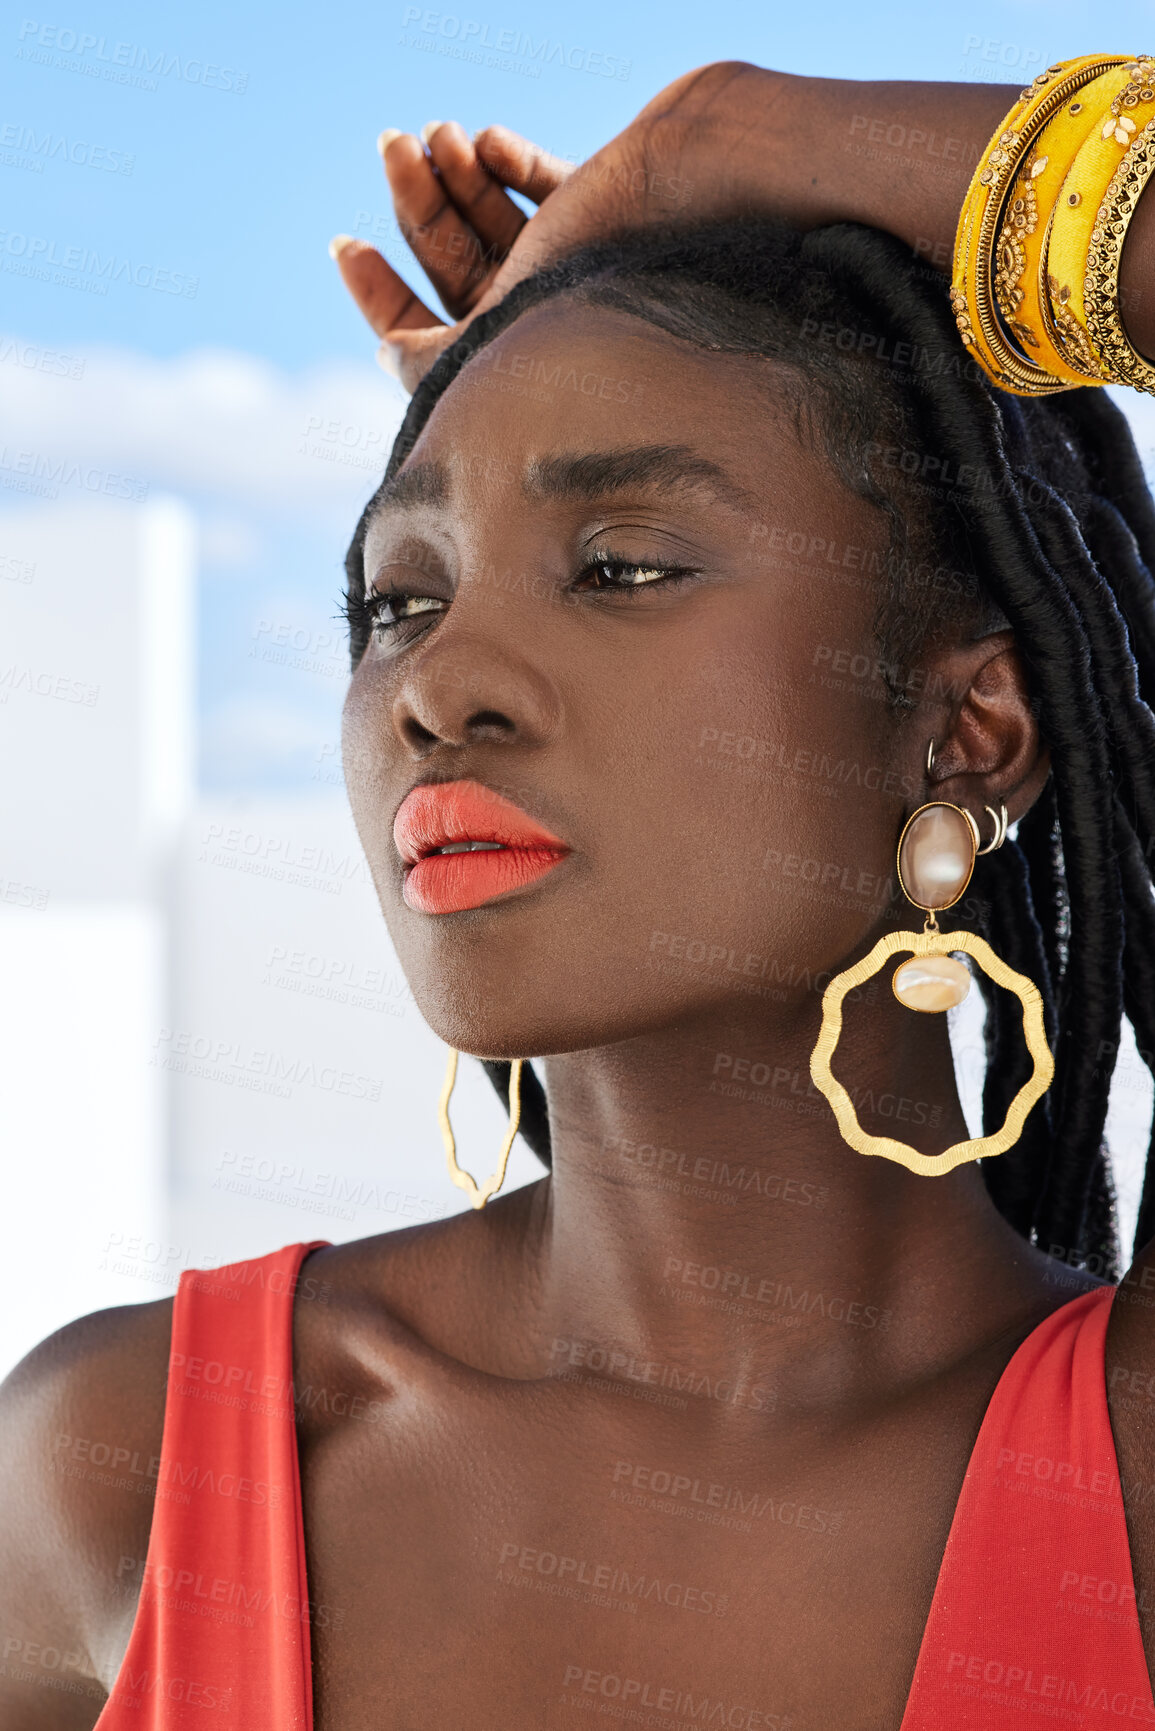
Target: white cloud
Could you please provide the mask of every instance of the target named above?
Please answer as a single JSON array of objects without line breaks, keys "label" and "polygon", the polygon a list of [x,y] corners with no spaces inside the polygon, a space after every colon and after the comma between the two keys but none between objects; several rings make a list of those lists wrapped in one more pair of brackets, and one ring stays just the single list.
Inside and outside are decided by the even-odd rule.
[{"label": "white cloud", "polygon": [[84,352],[81,377],[60,376],[36,365],[36,346],[0,338],[0,438],[8,466],[23,452],[48,464],[77,463],[147,481],[151,490],[163,489],[252,511],[270,507],[296,515],[338,515],[346,525],[382,474],[406,402],[402,389],[374,364],[331,363],[294,376],[248,353],[203,349],[163,361],[125,349],[101,348]]}]

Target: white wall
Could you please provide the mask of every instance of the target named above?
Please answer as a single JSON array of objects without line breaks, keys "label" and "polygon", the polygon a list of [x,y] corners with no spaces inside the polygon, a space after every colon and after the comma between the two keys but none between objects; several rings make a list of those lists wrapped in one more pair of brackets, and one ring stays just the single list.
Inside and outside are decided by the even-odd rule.
[{"label": "white wall", "polygon": [[146,1064],[147,1038],[163,1006],[164,928],[156,911],[143,905],[49,907],[43,911],[6,910],[0,919],[0,1099],[3,1111],[4,1247],[0,1285],[0,1376],[44,1335],[82,1313],[132,1299],[161,1295],[139,1286],[130,1293],[114,1268],[114,1249],[126,1233],[148,1240],[161,1233],[165,1210],[163,1077]]},{"label": "white wall", "polygon": [[[173,499],[138,506],[95,500],[0,515],[0,1073],[5,1249],[0,1280],[0,1376],[44,1334],[90,1309],[170,1294],[181,1268],[258,1254],[296,1238],[356,1238],[469,1206],[448,1178],[435,1110],[447,1054],[417,1013],[390,946],[335,769],[311,799],[194,803],[195,539],[192,513]],[[490,1171],[503,1129],[503,1109],[477,1064],[463,1064],[453,1106],[462,1163],[480,1175]],[[511,1159],[507,1187],[540,1176],[541,1166],[519,1141]]]},{"label": "white wall", "polygon": [[164,1078],[149,1062],[146,1038],[167,996],[166,859],[191,791],[194,691],[193,520],[173,499],[139,505],[85,500],[5,514],[0,524],[0,883],[0,1050],[5,1216],[4,1292],[0,1293],[0,1372],[46,1332],[80,1312],[117,1301],[123,1283],[110,1271],[106,1254],[118,1231],[157,1234],[164,1222],[166,1175]]},{"label": "white wall", "polygon": [[[390,942],[343,793],[307,800],[204,802],[188,824],[179,849],[172,1018],[157,1038],[157,1054],[167,1069],[173,1112],[172,1235],[179,1259],[232,1259],[305,1238],[353,1239],[458,1211],[469,1203],[448,1178],[436,1111],[447,1053],[416,1010]],[[503,1132],[505,1112],[478,1063],[462,1063],[452,1109],[462,1164],[479,1176],[492,1169]],[[540,1177],[544,1169],[518,1139],[511,1157],[506,1188]]]}]

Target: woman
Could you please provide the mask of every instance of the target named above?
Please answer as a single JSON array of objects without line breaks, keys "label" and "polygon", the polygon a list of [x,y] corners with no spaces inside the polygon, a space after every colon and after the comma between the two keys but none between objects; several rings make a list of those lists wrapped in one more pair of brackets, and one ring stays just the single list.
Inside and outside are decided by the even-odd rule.
[{"label": "woman", "polygon": [[[346,781],[390,932],[424,1015],[451,1047],[483,1055],[503,1092],[525,1054],[547,1055],[521,1073],[521,1124],[551,1176],[455,1219],[336,1247],[300,1247],[184,1281],[179,1300],[86,1317],[37,1349],[5,1389],[4,1725],[321,1727],[569,1725],[586,1711],[651,1725],[912,1727],[1019,1724],[1022,1711],[1153,1723],[1155,1543],[1148,1416],[1155,1396],[1150,1189],[1144,1191],[1135,1258],[1120,1285],[1101,1129],[1123,1006],[1152,1050],[1151,896],[1155,521],[1125,424],[1100,391],[1023,401],[991,388],[959,340],[938,273],[911,258],[911,217],[842,188],[834,203],[815,150],[860,90],[724,66],[679,81],[611,148],[561,185],[526,232],[454,128],[437,180],[413,138],[386,138],[387,165],[420,257],[464,258],[466,288],[433,274],[461,328],[438,333],[374,254],[338,248],[347,280],[418,390],[384,482],[361,521],[348,560],[353,667],[345,731]],[[835,1065],[856,1119],[832,1111],[818,1053],[838,978],[913,918],[894,877],[895,843],[925,805],[971,813],[987,854],[945,918],[1036,983],[1056,1080],[1001,1155],[925,1178],[917,1169],[967,1142],[944,1017],[912,1014],[880,974],[850,979]],[[1043,1062],[1013,1001],[990,987],[985,1131],[995,1133]],[[955,110],[977,135],[963,182],[1008,100],[992,91],[860,87],[895,128]],[[699,165],[765,159],[757,126],[793,141],[753,196],[749,170],[710,179]],[[651,222],[656,175],[693,185],[693,221]],[[936,925],[917,850],[904,854],[903,887]],[[905,1155],[863,1158],[870,1137]]]}]

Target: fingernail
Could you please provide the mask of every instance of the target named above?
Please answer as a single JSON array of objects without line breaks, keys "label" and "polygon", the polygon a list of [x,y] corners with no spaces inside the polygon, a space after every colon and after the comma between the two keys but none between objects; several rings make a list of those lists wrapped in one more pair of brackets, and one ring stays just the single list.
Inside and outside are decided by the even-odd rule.
[{"label": "fingernail", "polygon": [[390,142],[403,135],[401,129],[393,128],[387,128],[382,131],[377,140],[377,150],[383,158]]},{"label": "fingernail", "polygon": [[353,243],[354,237],[347,234],[338,234],[331,239],[328,245],[330,259],[337,260],[346,248]]},{"label": "fingernail", "polygon": [[420,137],[427,147],[430,143],[432,136],[444,122],[438,120],[428,122],[420,129]]},{"label": "fingernail", "polygon": [[401,370],[400,366],[401,356],[399,348],[383,340],[376,352],[376,359],[378,364],[384,372],[400,381],[401,375]]}]

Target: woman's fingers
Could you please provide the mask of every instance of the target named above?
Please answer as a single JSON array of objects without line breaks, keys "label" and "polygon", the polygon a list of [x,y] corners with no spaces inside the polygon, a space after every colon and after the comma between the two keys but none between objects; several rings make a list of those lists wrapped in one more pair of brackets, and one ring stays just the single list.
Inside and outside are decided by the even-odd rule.
[{"label": "woman's fingers", "polygon": [[442,321],[416,296],[403,279],[370,244],[345,235],[338,235],[330,243],[330,254],[336,262],[345,284],[369,325],[380,338],[395,329],[442,327]]},{"label": "woman's fingers", "polygon": [[427,147],[442,184],[464,222],[476,237],[484,261],[488,263],[490,274],[504,258],[528,219],[479,158],[475,145],[457,122],[444,122],[425,128]]},{"label": "woman's fingers", "polygon": [[573,173],[576,165],[555,156],[504,126],[494,125],[481,129],[472,140],[479,160],[501,182],[539,205]]},{"label": "woman's fingers", "polygon": [[441,352],[454,340],[492,288],[498,272],[529,220],[503,188],[507,186],[540,204],[566,181],[575,167],[502,126],[490,126],[471,141],[457,122],[432,123],[425,130],[428,155],[417,135],[388,130],[379,141],[400,230],[457,324],[445,325],[370,244],[340,235],[329,245],[346,285],[373,331],[381,338],[380,360],[412,392]]},{"label": "woman's fingers", "polygon": [[330,244],[330,252],[350,293],[373,330],[382,340],[377,355],[382,366],[401,380],[410,394],[439,354],[464,327],[444,324],[411,290],[387,262],[368,243],[340,234]]},{"label": "woman's fingers", "polygon": [[[452,186],[477,207],[483,190],[481,181],[489,179],[478,163],[471,144],[460,127],[448,122],[429,134],[440,139],[439,156],[446,169],[444,178],[415,134],[384,133],[382,153],[400,231],[452,317],[466,313],[481,294],[525,218],[497,186],[492,186],[492,199],[504,200],[510,213],[503,226],[509,238],[492,253],[454,201]],[[491,228],[497,218],[492,203],[487,215]]]},{"label": "woman's fingers", "polygon": [[378,356],[381,365],[400,380],[408,392],[412,393],[443,350],[449,346],[463,330],[463,325],[450,326],[439,325],[431,327],[409,330],[397,329],[390,333],[389,339],[381,344]]},{"label": "woman's fingers", "polygon": [[[491,125],[470,140],[459,123],[447,122],[427,126],[428,155],[419,138],[390,128],[379,141],[400,230],[453,319],[467,318],[487,292],[528,219],[504,189],[506,185],[540,203],[567,180],[574,168],[505,127]],[[376,335],[398,339],[382,348],[385,361],[411,389],[454,334],[371,245],[348,236],[337,236],[329,247],[346,285]]]}]

